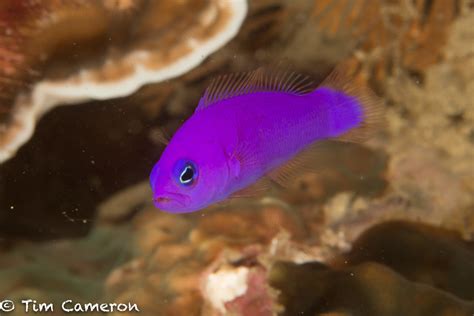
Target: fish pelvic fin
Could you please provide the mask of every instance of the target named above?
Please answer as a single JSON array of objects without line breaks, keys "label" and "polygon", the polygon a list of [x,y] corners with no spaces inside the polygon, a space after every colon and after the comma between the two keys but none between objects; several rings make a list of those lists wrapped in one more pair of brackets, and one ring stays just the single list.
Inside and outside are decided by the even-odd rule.
[{"label": "fish pelvic fin", "polygon": [[361,78],[356,78],[348,75],[347,67],[342,63],[340,66],[336,67],[314,92],[316,94],[325,89],[332,91],[334,95],[338,95],[338,103],[333,105],[333,111],[334,121],[344,121],[343,117],[349,115],[358,117],[353,119],[358,121],[355,126],[336,136],[337,140],[353,142],[363,142],[370,138],[383,124],[383,100],[373,92]]},{"label": "fish pelvic fin", "polygon": [[260,67],[255,70],[248,72],[235,73],[219,76],[213,79],[202,97],[196,109],[196,112],[208,107],[221,101],[227,99],[242,95],[259,92],[280,92],[298,95],[304,95],[313,91],[315,86],[314,81],[309,77],[290,70],[286,67],[276,67]]}]

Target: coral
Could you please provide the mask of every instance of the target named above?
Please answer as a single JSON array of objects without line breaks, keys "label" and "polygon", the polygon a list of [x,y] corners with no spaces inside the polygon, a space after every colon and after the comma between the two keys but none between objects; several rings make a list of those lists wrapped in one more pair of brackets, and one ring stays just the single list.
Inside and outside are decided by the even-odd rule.
[{"label": "coral", "polygon": [[[281,229],[286,229],[296,238],[302,238],[303,229],[297,219],[280,206],[245,204],[229,207],[223,214],[219,209],[207,212],[201,215],[182,218],[167,214],[156,214],[151,205],[134,218],[133,223],[136,235],[135,242],[139,255],[134,262],[117,270],[110,275],[106,283],[108,296],[118,299],[140,300],[144,310],[169,315],[179,315],[185,310],[191,315],[197,315],[202,308],[206,309],[200,292],[218,294],[213,300],[217,312],[223,309],[226,301],[241,296],[242,291],[247,292],[241,283],[249,279],[257,285],[264,284],[259,270],[254,271],[251,267],[240,269],[237,277],[227,275],[223,266],[225,262],[238,260],[242,257],[241,250],[250,257],[257,252],[259,244],[268,244]],[[260,291],[255,291],[246,296],[240,304],[236,304],[236,311],[245,305],[244,310],[259,310],[253,301],[268,300],[265,296],[260,297]],[[229,292],[224,292],[217,287],[224,281],[233,285],[234,289]],[[153,294],[149,299],[141,294],[139,289],[148,288]],[[166,304],[156,306],[157,297],[166,300]],[[256,248],[247,246],[256,244]],[[255,210],[256,205],[260,210]],[[226,255],[221,254],[226,250]]]},{"label": "coral", "polygon": [[[474,170],[473,165],[473,11],[468,1],[396,1],[372,2],[361,0],[294,1],[278,0],[249,1],[247,19],[244,1],[229,23],[225,22],[232,10],[220,1],[32,1],[0,1],[0,22],[10,26],[0,37],[0,146],[11,142],[5,131],[17,132],[24,127],[13,122],[30,118],[30,124],[51,106],[93,98],[110,98],[131,93],[146,82],[135,81],[123,89],[113,89],[133,76],[136,61],[161,74],[160,80],[183,74],[174,80],[151,84],[121,99],[87,102],[81,106],[57,108],[40,121],[34,138],[15,157],[0,166],[0,224],[3,247],[0,254],[0,296],[17,299],[24,296],[57,302],[68,296],[80,300],[130,301],[138,304],[144,315],[295,315],[299,313],[334,315],[472,315],[473,309]],[[357,80],[367,80],[386,101],[386,123],[369,143],[336,145],[321,156],[321,173],[304,175],[285,190],[274,188],[264,199],[237,199],[193,214],[170,215],[153,208],[146,176],[163,149],[156,135],[162,128],[171,133],[192,110],[212,75],[219,73],[243,70],[285,58],[298,69],[321,80],[334,64],[344,59]],[[217,36],[216,53],[193,70],[211,51],[197,57],[184,68],[166,68]],[[60,239],[41,243],[12,241],[13,237]],[[84,79],[98,89],[85,89]],[[33,111],[28,112],[36,100],[40,106]],[[11,157],[18,144],[6,153]],[[218,49],[234,35],[236,39]],[[15,2],[15,10],[4,9]],[[80,240],[65,239],[82,236]]]},{"label": "coral", "polygon": [[[30,242],[11,242],[4,244],[0,252],[0,296],[11,299],[20,307],[20,300],[27,298],[40,302],[53,303],[56,307],[54,315],[62,315],[60,304],[67,299],[71,299],[83,302],[94,301],[103,295],[103,286],[105,279],[113,269],[128,261],[132,256],[132,252],[128,246],[128,235],[126,230],[114,228],[98,228],[85,239],[77,240],[62,240],[40,245]],[[24,315],[24,310],[17,308],[13,315]]]},{"label": "coral", "polygon": [[[470,161],[474,154],[471,137],[474,112],[471,101],[473,97],[473,68],[472,45],[467,44],[474,36],[472,32],[472,13],[460,18],[454,23],[451,36],[445,51],[445,61],[429,68],[424,75],[424,82],[422,86],[402,75],[390,81],[387,86],[388,98],[392,99],[395,105],[388,113],[388,130],[393,136],[393,142],[387,149],[396,156],[398,152],[403,153],[407,148],[417,146],[427,147],[443,152],[439,156],[443,158],[457,176],[464,180],[467,185],[474,174]],[[459,44],[466,43],[466,47]]]},{"label": "coral", "polygon": [[474,301],[474,283],[470,282],[474,277],[474,243],[463,240],[461,235],[457,232],[438,228],[423,224],[417,224],[397,221],[380,224],[370,228],[361,235],[352,245],[352,250],[342,259],[340,265],[356,265],[368,261],[374,261],[382,264],[394,270],[413,282],[428,284],[465,300]]},{"label": "coral", "polygon": [[374,263],[364,263],[344,270],[334,271],[317,263],[308,263],[301,265],[283,262],[275,264],[270,276],[271,284],[282,291],[282,304],[286,306],[286,311],[281,315],[316,315],[340,312],[344,315],[368,316],[383,315],[389,316],[404,315],[420,316],[425,315],[470,315],[474,310],[473,302],[463,301],[440,291],[423,285],[408,281],[398,274],[380,264]]},{"label": "coral", "polygon": [[283,315],[317,315],[321,313],[341,312],[345,315],[471,315],[474,311],[474,305],[472,288],[474,251],[473,245],[462,240],[458,234],[452,231],[440,230],[434,227],[403,222],[388,222],[371,228],[353,243],[353,250],[346,255],[336,259],[335,267],[329,267],[317,262],[298,264],[290,262],[278,262],[273,265],[269,275],[269,281],[272,286],[280,290],[280,303],[286,307]]},{"label": "coral", "polygon": [[[132,1],[111,2],[63,1],[50,0],[37,4],[31,1],[21,1],[19,7],[23,4],[28,7],[35,5],[42,7],[35,16],[26,18],[23,24],[15,20],[21,13],[9,7],[9,2],[2,9],[12,20],[7,20],[7,29],[16,32],[26,24],[31,27],[18,48],[14,52],[9,44],[0,42],[1,52],[8,49],[3,60],[9,61],[8,67],[3,68],[8,72],[17,71],[25,53],[34,56],[33,67],[43,70],[43,78],[34,82],[27,95],[20,98],[18,89],[8,100],[14,104],[8,110],[10,120],[4,123],[0,136],[0,144],[4,144],[0,153],[0,163],[12,156],[18,148],[31,137],[36,120],[56,105],[78,103],[93,99],[109,99],[129,95],[145,84],[163,81],[183,74],[200,64],[205,58],[235,36],[246,14],[247,5],[245,0],[231,1],[187,1],[179,3]],[[82,68],[75,67],[69,58],[80,64]],[[120,13],[128,6],[128,14]],[[6,35],[16,42],[15,35]],[[126,25],[133,25],[132,29],[126,29]]]}]

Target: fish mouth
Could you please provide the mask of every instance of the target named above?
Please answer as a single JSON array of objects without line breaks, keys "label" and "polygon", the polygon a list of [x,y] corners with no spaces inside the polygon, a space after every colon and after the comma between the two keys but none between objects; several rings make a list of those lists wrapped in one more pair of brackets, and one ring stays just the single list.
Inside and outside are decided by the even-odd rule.
[{"label": "fish mouth", "polygon": [[171,202],[172,200],[171,198],[163,196],[159,196],[154,198],[154,202],[159,203],[164,203]]},{"label": "fish mouth", "polygon": [[185,195],[177,193],[166,192],[155,195],[153,198],[154,205],[161,209],[166,210],[175,206],[181,207],[185,207],[186,203],[189,198]]}]

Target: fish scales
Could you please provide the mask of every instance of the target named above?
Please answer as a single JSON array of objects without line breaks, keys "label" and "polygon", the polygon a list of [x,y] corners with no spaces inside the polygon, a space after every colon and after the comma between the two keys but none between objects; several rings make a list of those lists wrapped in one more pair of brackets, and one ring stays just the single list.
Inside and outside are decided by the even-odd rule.
[{"label": "fish scales", "polygon": [[[264,77],[258,70],[248,75],[234,76],[225,76],[220,80],[213,82],[201,100],[195,112],[181,127],[173,137],[152,172],[150,181],[154,194],[155,205],[162,210],[178,213],[198,210],[235,194],[261,179],[275,172],[314,144],[321,140],[334,139],[356,140],[362,134],[357,131],[367,132],[371,130],[380,101],[367,89],[353,84],[339,73],[334,73],[319,87],[309,92],[303,93],[302,87],[285,80],[285,75]],[[292,167],[303,167],[295,163]]]}]

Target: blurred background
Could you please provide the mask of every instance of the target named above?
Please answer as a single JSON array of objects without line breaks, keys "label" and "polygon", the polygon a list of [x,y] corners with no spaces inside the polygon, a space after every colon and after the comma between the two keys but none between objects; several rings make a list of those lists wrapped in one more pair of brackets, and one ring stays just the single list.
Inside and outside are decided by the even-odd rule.
[{"label": "blurred background", "polygon": [[[69,298],[77,302],[136,302],[143,315],[474,315],[474,15],[474,2],[469,0],[159,0],[43,0],[1,0],[0,5],[0,299],[19,301],[23,298],[59,303]],[[208,82],[216,75],[282,62],[320,82],[336,65],[344,63],[354,79],[366,82],[385,101],[384,127],[367,143],[336,146],[322,158],[324,173],[302,176],[288,189],[275,188],[263,198],[240,200],[191,214],[170,215],[153,208],[147,177],[164,148],[159,134],[171,135],[193,111]],[[18,307],[12,315],[24,315]],[[50,314],[63,315],[59,308]]]}]

